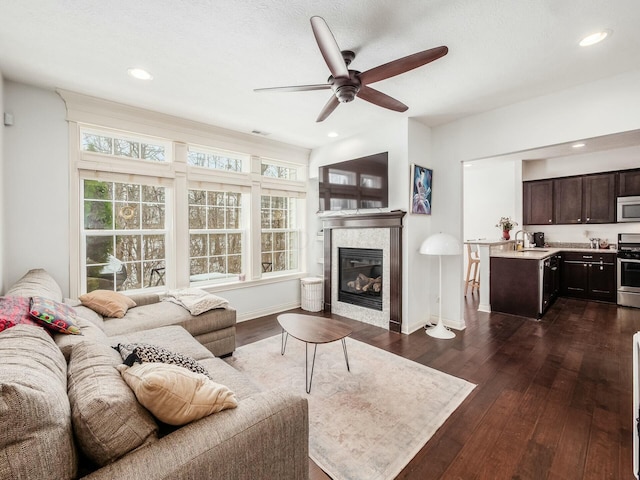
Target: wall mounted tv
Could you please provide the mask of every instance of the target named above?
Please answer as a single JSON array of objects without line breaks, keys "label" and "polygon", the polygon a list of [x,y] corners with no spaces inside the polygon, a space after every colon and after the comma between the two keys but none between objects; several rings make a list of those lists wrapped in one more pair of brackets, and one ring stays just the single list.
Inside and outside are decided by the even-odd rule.
[{"label": "wall mounted tv", "polygon": [[319,212],[332,211],[388,208],[388,152],[373,155],[319,167]]}]

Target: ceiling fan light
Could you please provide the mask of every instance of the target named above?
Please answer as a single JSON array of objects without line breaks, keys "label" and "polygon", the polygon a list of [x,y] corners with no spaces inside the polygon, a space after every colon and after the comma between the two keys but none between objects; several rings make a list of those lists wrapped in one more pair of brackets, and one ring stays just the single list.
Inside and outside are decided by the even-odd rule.
[{"label": "ceiling fan light", "polygon": [[608,30],[604,30],[602,31],[596,32],[585,37],[578,44],[583,47],[591,46],[600,42],[606,38],[611,32]]}]

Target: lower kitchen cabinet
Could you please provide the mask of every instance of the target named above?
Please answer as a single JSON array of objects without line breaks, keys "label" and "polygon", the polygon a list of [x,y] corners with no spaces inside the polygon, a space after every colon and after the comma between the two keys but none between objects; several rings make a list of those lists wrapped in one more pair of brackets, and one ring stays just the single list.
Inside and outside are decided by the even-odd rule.
[{"label": "lower kitchen cabinet", "polygon": [[560,288],[562,296],[567,296],[616,303],[616,262],[615,254],[599,253],[563,252],[562,257]]},{"label": "lower kitchen cabinet", "polygon": [[540,260],[494,257],[490,258],[490,302],[492,311],[505,313],[532,318],[540,318],[544,310],[549,305],[543,305],[541,282]]}]

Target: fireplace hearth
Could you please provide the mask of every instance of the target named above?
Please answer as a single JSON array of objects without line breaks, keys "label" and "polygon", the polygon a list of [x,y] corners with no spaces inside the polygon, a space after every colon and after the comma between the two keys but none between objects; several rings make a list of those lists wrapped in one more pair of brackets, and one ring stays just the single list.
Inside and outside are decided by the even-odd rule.
[{"label": "fireplace hearth", "polygon": [[382,297],[383,281],[382,283],[383,250],[379,249],[345,248],[338,248],[339,269],[338,278],[338,301],[382,311],[383,306]]}]

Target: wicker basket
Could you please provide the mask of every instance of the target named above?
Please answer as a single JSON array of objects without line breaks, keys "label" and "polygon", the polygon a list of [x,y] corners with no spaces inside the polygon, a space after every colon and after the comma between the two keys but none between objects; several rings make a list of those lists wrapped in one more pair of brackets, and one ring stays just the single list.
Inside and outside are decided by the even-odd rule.
[{"label": "wicker basket", "polygon": [[301,308],[306,311],[317,312],[323,310],[323,279],[314,277],[301,278]]}]

